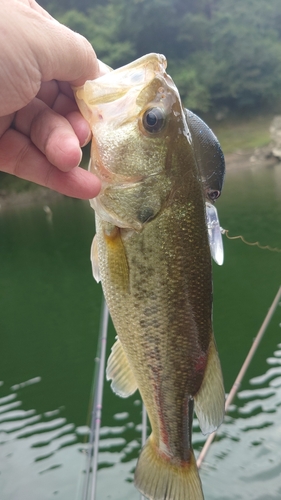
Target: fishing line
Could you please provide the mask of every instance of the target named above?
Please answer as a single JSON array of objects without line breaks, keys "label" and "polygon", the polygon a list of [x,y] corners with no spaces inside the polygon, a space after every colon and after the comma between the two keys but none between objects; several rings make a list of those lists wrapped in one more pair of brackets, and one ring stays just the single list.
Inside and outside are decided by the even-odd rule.
[{"label": "fishing line", "polygon": [[269,251],[281,253],[281,249],[276,247],[272,247],[268,245],[261,245],[258,241],[254,242],[249,242],[241,235],[233,236],[229,236],[229,230],[221,228],[221,233],[226,236],[229,240],[233,240],[240,239],[242,240],[242,242],[249,246],[256,246],[260,249],[265,250],[269,250]]}]

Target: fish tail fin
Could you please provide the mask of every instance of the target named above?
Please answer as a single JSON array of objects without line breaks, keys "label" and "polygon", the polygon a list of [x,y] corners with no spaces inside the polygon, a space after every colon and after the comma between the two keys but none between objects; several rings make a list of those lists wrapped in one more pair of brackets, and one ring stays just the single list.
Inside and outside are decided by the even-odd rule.
[{"label": "fish tail fin", "polygon": [[135,486],[142,494],[150,500],[204,500],[201,483],[194,455],[190,450],[190,461],[178,464],[173,463],[168,457],[166,458],[160,454],[158,448],[153,442],[153,438],[150,437],[141,452],[137,465],[135,473]]}]

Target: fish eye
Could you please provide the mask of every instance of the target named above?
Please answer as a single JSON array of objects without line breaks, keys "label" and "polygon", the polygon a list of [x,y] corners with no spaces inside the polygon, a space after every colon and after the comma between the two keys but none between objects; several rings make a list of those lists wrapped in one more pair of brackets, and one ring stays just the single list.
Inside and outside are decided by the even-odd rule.
[{"label": "fish eye", "polygon": [[156,108],[151,108],[147,110],[144,114],[142,119],[143,125],[146,131],[153,133],[161,131],[163,129],[165,122],[165,116],[163,110],[160,108],[154,107]]}]

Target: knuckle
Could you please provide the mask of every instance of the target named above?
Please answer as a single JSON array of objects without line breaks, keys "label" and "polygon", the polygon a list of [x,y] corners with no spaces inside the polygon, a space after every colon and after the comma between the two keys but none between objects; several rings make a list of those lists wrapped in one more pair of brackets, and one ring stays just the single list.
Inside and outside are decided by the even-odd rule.
[{"label": "knuckle", "polygon": [[27,162],[28,164],[28,159],[31,146],[31,144],[29,141],[25,141],[20,148],[14,158],[14,163],[13,174],[18,177],[22,177],[22,173],[23,167]]}]

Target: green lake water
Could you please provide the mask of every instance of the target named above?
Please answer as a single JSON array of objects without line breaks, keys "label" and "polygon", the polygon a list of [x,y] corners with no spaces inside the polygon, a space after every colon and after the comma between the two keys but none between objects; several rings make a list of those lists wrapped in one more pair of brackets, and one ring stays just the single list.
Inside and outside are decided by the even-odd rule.
[{"label": "green lake water", "polygon": [[[51,203],[52,221],[47,217],[42,205],[0,211],[0,337],[1,341],[0,390],[0,500],[80,500],[85,472],[90,404],[101,309],[101,290],[92,278],[89,254],[94,231],[94,215],[87,202],[65,199]],[[206,500],[281,500],[281,309],[279,305],[233,403],[200,471]],[[231,241],[224,237],[225,262],[222,267],[214,266],[214,326],[227,393],[231,387],[281,283],[281,254],[247,246],[239,240]],[[241,234],[249,241],[259,240],[261,244],[281,248],[281,165],[268,169],[253,166],[249,171],[228,171],[223,195],[217,204],[221,225],[233,235]],[[141,435],[141,402],[138,394],[124,400],[114,395],[105,382],[97,490],[97,500],[136,500],[140,497],[133,485],[133,473],[140,447]],[[193,438],[196,455],[205,441],[195,420]],[[108,351],[113,342],[115,333],[110,325]]]}]

